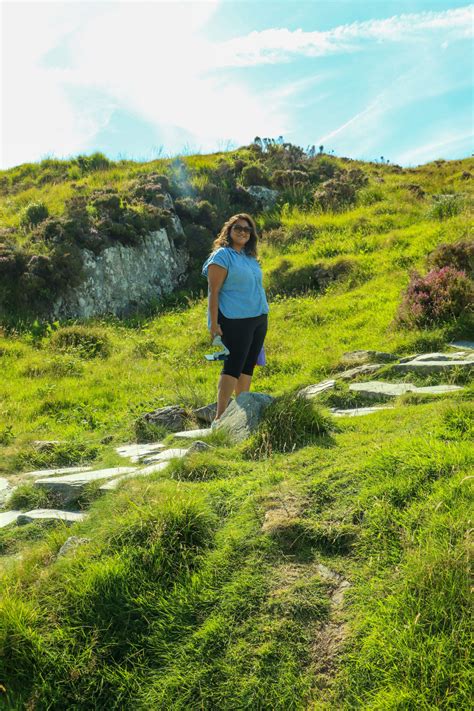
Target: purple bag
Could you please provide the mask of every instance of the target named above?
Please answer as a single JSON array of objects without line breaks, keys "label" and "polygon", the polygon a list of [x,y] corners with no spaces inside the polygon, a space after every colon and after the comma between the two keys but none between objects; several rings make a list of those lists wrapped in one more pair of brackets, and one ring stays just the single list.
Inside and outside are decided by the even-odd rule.
[{"label": "purple bag", "polygon": [[257,365],[261,366],[266,365],[266,360],[264,346],[262,346],[262,348],[257,358],[256,365]]}]

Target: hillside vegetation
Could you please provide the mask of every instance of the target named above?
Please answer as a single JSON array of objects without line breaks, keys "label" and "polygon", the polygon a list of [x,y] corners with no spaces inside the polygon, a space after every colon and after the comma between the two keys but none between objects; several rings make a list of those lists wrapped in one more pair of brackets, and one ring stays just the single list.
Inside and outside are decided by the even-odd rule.
[{"label": "hillside vegetation", "polygon": [[[411,169],[307,153],[289,144],[259,141],[232,153],[142,163],[111,163],[102,156],[25,165],[0,173],[0,311],[3,319],[0,346],[0,477],[22,482],[4,508],[24,510],[55,504],[21,477],[30,470],[86,464],[95,468],[124,465],[114,448],[127,442],[157,439],[177,445],[171,433],[144,429],[141,415],[164,405],[181,404],[189,414],[189,427],[198,426],[192,410],[215,401],[219,364],[204,361],[210,340],[206,327],[207,285],[199,270],[223,221],[238,209],[254,214],[260,229],[259,253],[270,306],[266,367],[257,367],[251,388],[278,398],[264,429],[237,446],[219,430],[205,439],[214,448],[195,453],[146,478],[130,479],[105,496],[92,484],[76,505],[90,516],[73,526],[38,523],[0,528],[0,698],[8,709],[369,709],[418,710],[470,708],[468,562],[473,460],[472,379],[466,371],[393,377],[389,364],[376,379],[424,384],[457,383],[463,389],[443,396],[403,395],[393,407],[364,417],[334,418],[328,408],[365,404],[343,381],[313,400],[303,414],[295,392],[343,371],[345,352],[366,349],[404,356],[448,349],[451,340],[472,338],[472,179],[474,160],[438,161]],[[184,225],[191,260],[189,278],[181,291],[127,319],[105,318],[82,324],[43,321],[32,307],[50,300],[74,274],[74,249],[89,244],[99,251],[117,239],[129,244],[168,217],[159,200],[169,191]],[[256,184],[280,190],[276,207],[262,211],[244,188]],[[70,534],[90,539],[70,555],[56,556]]]}]

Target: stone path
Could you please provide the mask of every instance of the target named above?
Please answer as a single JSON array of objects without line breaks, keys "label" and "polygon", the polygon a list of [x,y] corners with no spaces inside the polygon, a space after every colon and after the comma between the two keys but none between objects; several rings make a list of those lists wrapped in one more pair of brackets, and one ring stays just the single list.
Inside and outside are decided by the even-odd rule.
[{"label": "stone path", "polygon": [[357,416],[363,416],[375,413],[382,410],[395,409],[391,406],[375,406],[373,407],[364,407],[344,409],[331,408],[331,413],[336,417],[342,417],[346,416],[350,417]]},{"label": "stone path", "polygon": [[94,471],[71,474],[65,476],[41,478],[34,481],[34,486],[44,489],[55,494],[63,505],[75,500],[87,484],[96,480],[112,478],[116,477],[120,475],[135,471],[137,467],[114,467],[111,468]]},{"label": "stone path", "polygon": [[370,381],[363,383],[354,383],[349,386],[349,390],[353,392],[357,392],[369,398],[376,399],[394,398],[409,392],[413,392],[421,394],[430,394],[435,395],[455,392],[463,389],[462,387],[454,385],[443,385],[419,387],[409,383],[390,383],[382,381]]},{"label": "stone path", "polygon": [[85,512],[72,512],[55,509],[37,509],[27,512],[19,514],[16,520],[18,525],[23,525],[38,520],[60,520],[67,524],[71,524],[78,521],[82,521],[88,514]]}]

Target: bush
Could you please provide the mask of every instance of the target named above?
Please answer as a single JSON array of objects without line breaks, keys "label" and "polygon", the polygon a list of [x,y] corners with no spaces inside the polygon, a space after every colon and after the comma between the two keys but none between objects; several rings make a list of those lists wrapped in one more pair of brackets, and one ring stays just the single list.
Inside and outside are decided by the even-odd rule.
[{"label": "bush", "polygon": [[432,326],[455,319],[465,313],[473,312],[474,290],[473,282],[467,277],[465,273],[449,266],[438,269],[433,269],[424,277],[413,271],[410,282],[404,294],[397,316],[398,324],[410,327]]},{"label": "bush", "polygon": [[264,167],[256,163],[252,163],[245,166],[242,171],[241,175],[241,179],[244,186],[257,185],[268,187],[270,186],[268,175]]},{"label": "bush", "polygon": [[169,181],[167,177],[163,175],[151,173],[145,176],[141,176],[132,184],[128,194],[132,201],[139,201],[159,207],[163,206],[164,193],[169,192]]},{"label": "bush", "polygon": [[339,178],[334,178],[323,183],[322,187],[318,189],[314,192],[314,202],[321,207],[323,211],[331,210],[337,212],[345,209],[354,204],[356,197],[356,191],[353,185],[347,179]]},{"label": "bush", "polygon": [[20,225],[24,228],[28,229],[37,225],[43,221],[50,215],[47,206],[42,202],[30,202],[22,211],[20,217]]},{"label": "bush", "polygon": [[290,452],[300,447],[305,446],[334,429],[331,418],[320,410],[312,400],[300,397],[295,393],[288,393],[276,399],[265,409],[258,429],[244,449],[244,455],[250,458],[268,457],[277,452]]},{"label": "bush", "polygon": [[461,240],[455,243],[449,244],[442,244],[432,253],[428,256],[428,264],[433,269],[440,269],[444,267],[449,266],[459,271],[463,271],[467,274],[474,274],[474,242],[470,242]]},{"label": "bush", "polygon": [[346,259],[341,259],[328,267],[318,263],[298,268],[292,268],[292,263],[287,259],[283,259],[278,267],[269,273],[267,278],[269,295],[280,294],[299,294],[311,291],[321,292],[332,282],[351,273],[354,269],[354,263]]},{"label": "bush", "polygon": [[272,185],[274,188],[281,189],[295,188],[297,186],[307,185],[309,181],[309,175],[305,171],[297,170],[275,170],[272,176]]},{"label": "bush", "polygon": [[97,171],[109,169],[112,165],[110,160],[101,152],[96,152],[88,156],[80,155],[72,161],[72,164],[78,166],[82,174],[86,174]]},{"label": "bush", "polygon": [[437,195],[433,195],[434,204],[431,207],[429,211],[429,216],[435,219],[442,220],[447,219],[456,215],[462,211],[464,202],[461,195],[453,194],[441,194]]},{"label": "bush", "polygon": [[76,325],[62,328],[54,332],[50,341],[51,348],[56,351],[77,352],[84,358],[106,357],[110,355],[111,347],[109,338],[105,331]]},{"label": "bush", "polygon": [[30,483],[25,483],[18,486],[10,496],[8,502],[8,508],[12,510],[29,510],[37,508],[48,508],[50,501],[46,491],[37,487]]}]

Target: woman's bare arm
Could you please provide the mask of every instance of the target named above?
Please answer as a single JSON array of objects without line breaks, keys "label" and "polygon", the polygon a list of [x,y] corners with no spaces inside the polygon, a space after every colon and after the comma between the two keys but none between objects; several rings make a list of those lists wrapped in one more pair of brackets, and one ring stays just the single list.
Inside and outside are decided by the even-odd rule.
[{"label": "woman's bare arm", "polygon": [[222,335],[222,331],[218,323],[218,298],[219,292],[227,275],[227,270],[226,268],[216,264],[211,264],[208,268],[208,279],[209,293],[208,302],[210,317],[210,328],[211,336],[217,334]]}]

